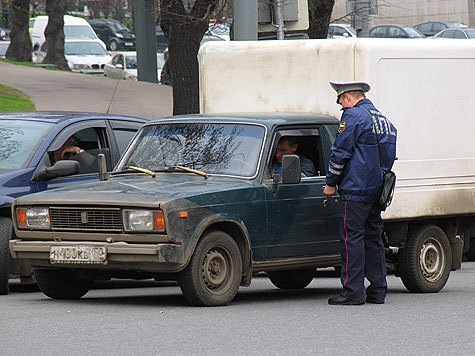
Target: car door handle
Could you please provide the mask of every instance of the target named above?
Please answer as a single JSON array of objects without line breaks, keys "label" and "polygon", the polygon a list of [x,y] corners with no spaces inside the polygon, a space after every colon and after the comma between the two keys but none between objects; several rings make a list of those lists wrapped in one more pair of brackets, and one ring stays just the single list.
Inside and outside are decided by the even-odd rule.
[{"label": "car door handle", "polygon": [[324,199],[323,202],[323,206],[324,208],[327,207],[328,202],[327,199]]}]

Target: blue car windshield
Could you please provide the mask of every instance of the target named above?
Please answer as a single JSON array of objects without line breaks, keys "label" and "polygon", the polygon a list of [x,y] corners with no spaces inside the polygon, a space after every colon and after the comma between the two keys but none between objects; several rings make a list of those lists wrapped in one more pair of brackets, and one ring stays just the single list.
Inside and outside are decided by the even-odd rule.
[{"label": "blue car windshield", "polygon": [[3,173],[10,171],[26,168],[31,159],[41,143],[44,137],[54,125],[42,122],[11,120],[0,120],[0,172]]},{"label": "blue car windshield", "polygon": [[160,124],[145,126],[137,136],[116,169],[123,170],[130,166],[134,166],[148,169],[154,171],[160,171],[176,165],[184,166],[211,174],[229,175],[243,177],[251,177],[255,175],[258,165],[265,133],[265,129],[261,126],[246,124],[199,123]]}]

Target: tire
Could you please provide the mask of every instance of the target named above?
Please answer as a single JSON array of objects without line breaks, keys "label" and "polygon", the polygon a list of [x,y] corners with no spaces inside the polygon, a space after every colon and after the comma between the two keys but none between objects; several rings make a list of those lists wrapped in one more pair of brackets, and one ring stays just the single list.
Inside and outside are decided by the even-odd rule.
[{"label": "tire", "polygon": [[312,281],[316,273],[315,270],[288,270],[286,271],[273,271],[268,273],[270,281],[277,287],[281,289],[302,289],[308,286]]},{"label": "tire", "polygon": [[4,217],[0,217],[0,295],[4,295],[8,294],[9,290],[9,269],[10,259],[9,242],[11,238],[12,234],[12,222],[10,218]]},{"label": "tire", "polygon": [[95,280],[90,276],[84,275],[80,276],[80,274],[76,271],[61,269],[34,269],[34,276],[39,288],[44,294],[53,299],[78,299],[85,295],[91,288]]},{"label": "tire", "polygon": [[116,51],[118,47],[118,45],[116,41],[115,40],[111,40],[110,44],[109,45],[110,50],[112,51]]},{"label": "tire", "polygon": [[471,237],[470,240],[470,244],[469,249],[466,253],[465,255],[468,261],[475,261],[475,237]]},{"label": "tire", "polygon": [[437,226],[433,225],[424,225],[417,228],[408,235],[406,245],[400,252],[398,270],[403,283],[409,291],[417,293],[432,293],[440,291],[445,285],[449,277],[452,261],[451,250],[448,239],[444,231]]},{"label": "tire", "polygon": [[178,275],[178,281],[183,294],[190,303],[195,306],[221,306],[229,304],[235,296],[240,284],[242,272],[242,263],[240,251],[235,241],[227,233],[220,231],[212,231],[203,236],[196,248],[187,267]]}]

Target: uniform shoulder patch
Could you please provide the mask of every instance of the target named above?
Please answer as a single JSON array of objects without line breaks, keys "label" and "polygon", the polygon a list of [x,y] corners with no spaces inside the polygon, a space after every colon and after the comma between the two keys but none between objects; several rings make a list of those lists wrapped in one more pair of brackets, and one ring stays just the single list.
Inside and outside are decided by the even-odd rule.
[{"label": "uniform shoulder patch", "polygon": [[340,122],[338,131],[339,133],[343,132],[346,126],[346,122],[342,121],[343,122]]}]

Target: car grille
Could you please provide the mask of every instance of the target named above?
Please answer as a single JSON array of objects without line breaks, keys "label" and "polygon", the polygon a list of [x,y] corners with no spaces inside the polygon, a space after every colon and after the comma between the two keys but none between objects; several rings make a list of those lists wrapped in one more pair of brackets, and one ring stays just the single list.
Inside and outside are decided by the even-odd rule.
[{"label": "car grille", "polygon": [[50,209],[51,228],[55,230],[66,230],[70,231],[75,230],[111,231],[121,232],[123,227],[122,220],[122,214],[120,209],[84,208],[67,208],[63,207],[59,208],[55,207]]}]

